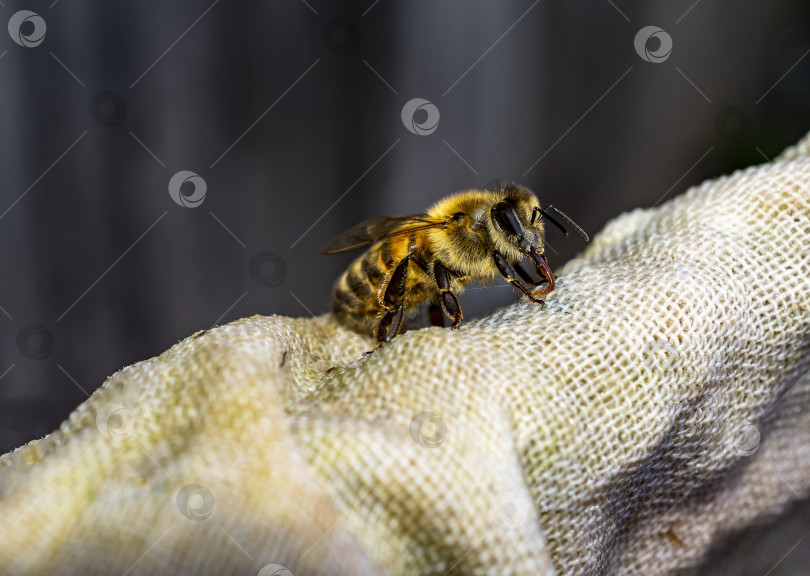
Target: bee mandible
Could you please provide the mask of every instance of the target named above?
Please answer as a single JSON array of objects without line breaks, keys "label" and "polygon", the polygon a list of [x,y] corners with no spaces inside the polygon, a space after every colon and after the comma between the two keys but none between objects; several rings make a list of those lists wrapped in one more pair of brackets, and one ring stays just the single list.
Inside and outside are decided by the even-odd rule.
[{"label": "bee mandible", "polygon": [[[339,236],[322,249],[323,254],[334,254],[367,247],[367,251],[353,262],[336,283],[332,311],[342,323],[358,331],[373,331],[378,348],[390,342],[401,329],[404,315],[428,300],[432,325],[444,325],[442,311],[452,320],[451,328],[457,328],[463,317],[457,296],[471,281],[484,282],[500,276],[534,303],[546,305],[542,298],[554,289],[555,279],[544,256],[544,221],[548,220],[568,236],[567,230],[557,219],[562,220],[589,242],[589,236],[561,211],[550,205],[542,209],[533,191],[513,183],[500,183],[490,190],[475,189],[457,193],[442,199],[424,213],[409,216],[373,218],[360,223]],[[519,263],[526,257],[544,280],[535,280]]]}]

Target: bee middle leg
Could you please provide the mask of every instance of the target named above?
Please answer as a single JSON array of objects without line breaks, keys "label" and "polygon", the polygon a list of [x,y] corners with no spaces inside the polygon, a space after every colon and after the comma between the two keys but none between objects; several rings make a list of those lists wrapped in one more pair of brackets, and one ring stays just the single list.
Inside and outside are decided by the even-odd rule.
[{"label": "bee middle leg", "polygon": [[444,313],[441,305],[438,301],[434,301],[429,304],[427,309],[428,313],[428,318],[431,326],[440,327],[445,327],[444,317]]},{"label": "bee middle leg", "polygon": [[[429,302],[427,308],[427,315],[430,326],[441,327],[445,326],[443,309],[441,303],[441,299],[437,297],[437,298]],[[411,257],[412,262],[418,266],[425,274],[430,275],[431,268],[430,265],[417,254],[412,254]]]},{"label": "bee middle leg", "polygon": [[530,301],[544,305],[545,301],[536,297],[531,289],[524,281],[517,277],[518,274],[509,262],[499,252],[495,251],[492,254],[493,259],[499,271],[508,283],[520,290]]},{"label": "bee middle leg", "polygon": [[450,271],[441,261],[436,260],[433,265],[434,276],[440,291],[440,300],[441,304],[448,316],[454,319],[450,329],[457,328],[463,317],[463,315],[457,298],[450,289]]}]

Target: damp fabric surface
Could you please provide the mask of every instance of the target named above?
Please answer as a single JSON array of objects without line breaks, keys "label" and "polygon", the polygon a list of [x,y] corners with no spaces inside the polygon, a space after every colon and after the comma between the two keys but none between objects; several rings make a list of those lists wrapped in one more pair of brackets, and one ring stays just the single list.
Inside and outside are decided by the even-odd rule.
[{"label": "damp fabric surface", "polygon": [[309,319],[255,316],[192,335],[161,355],[116,372],[53,433],[0,458],[0,573],[29,575],[96,574],[382,575],[443,574],[672,574],[690,570],[714,544],[738,530],[778,514],[810,489],[810,279],[810,137],[774,161],[705,183],[656,208],[629,212],[610,222],[578,259],[566,264],[545,308],[523,300],[457,330],[430,328],[402,333],[387,347],[363,358],[373,341],[340,327],[330,315]]}]

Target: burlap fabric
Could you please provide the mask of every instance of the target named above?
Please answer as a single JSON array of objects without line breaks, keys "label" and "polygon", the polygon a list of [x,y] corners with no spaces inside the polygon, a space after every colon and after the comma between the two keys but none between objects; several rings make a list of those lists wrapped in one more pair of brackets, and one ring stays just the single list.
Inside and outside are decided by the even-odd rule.
[{"label": "burlap fabric", "polygon": [[160,356],[117,372],[54,433],[0,458],[0,571],[9,574],[279,574],[311,575],[434,574],[670,574],[694,565],[712,544],[734,531],[776,513],[810,488],[810,380],[807,376],[810,309],[810,140],[806,139],[776,161],[706,183],[657,208],[631,212],[611,221],[580,258],[566,265],[545,309],[524,300],[455,331],[433,328],[407,332],[382,351],[360,358],[371,342],[339,327],[329,315],[311,319],[256,316],[191,336]]}]

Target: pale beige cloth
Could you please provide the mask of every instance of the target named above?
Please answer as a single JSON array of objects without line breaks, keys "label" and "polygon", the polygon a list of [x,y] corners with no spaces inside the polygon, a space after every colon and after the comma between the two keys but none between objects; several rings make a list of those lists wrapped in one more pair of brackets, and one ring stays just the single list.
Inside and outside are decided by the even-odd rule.
[{"label": "pale beige cloth", "polygon": [[407,332],[386,348],[361,359],[371,342],[338,327],[328,315],[310,320],[256,316],[191,336],[162,355],[117,372],[54,433],[0,458],[0,571],[4,574],[243,574],[247,575],[510,574],[669,574],[694,564],[721,537],[776,512],[810,489],[810,253],[810,138],[776,161],[706,183],[655,209],[634,211],[610,222],[582,256],[565,267],[545,309],[524,300],[456,331],[434,328]]}]

